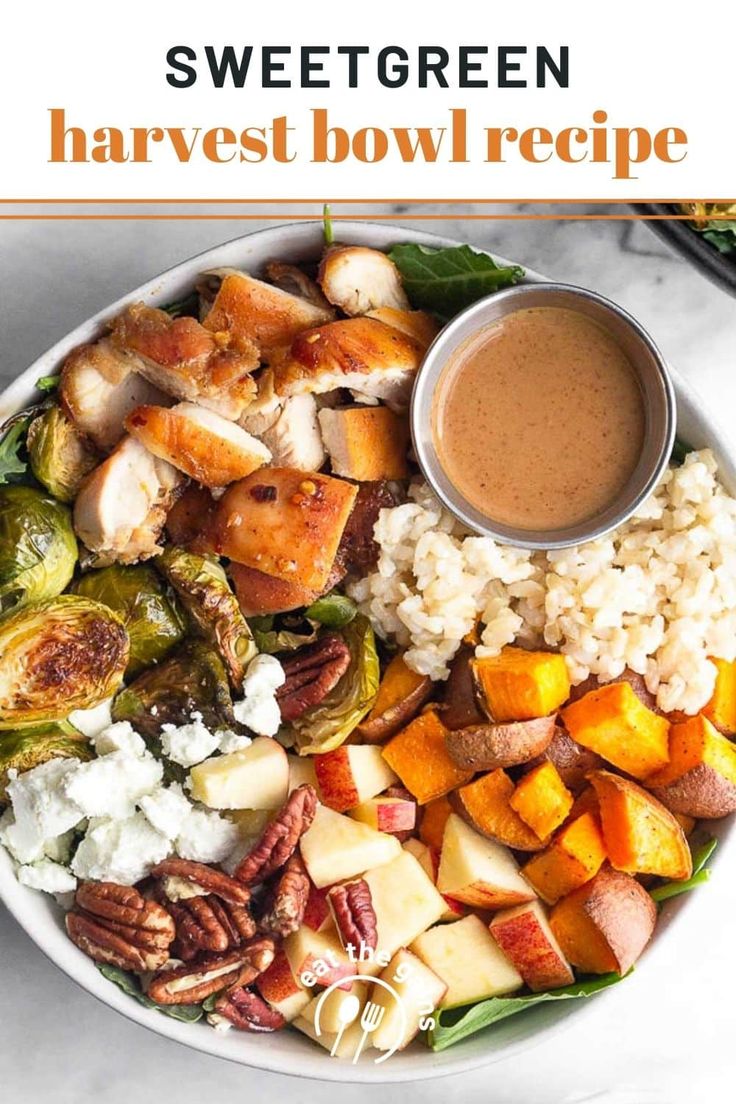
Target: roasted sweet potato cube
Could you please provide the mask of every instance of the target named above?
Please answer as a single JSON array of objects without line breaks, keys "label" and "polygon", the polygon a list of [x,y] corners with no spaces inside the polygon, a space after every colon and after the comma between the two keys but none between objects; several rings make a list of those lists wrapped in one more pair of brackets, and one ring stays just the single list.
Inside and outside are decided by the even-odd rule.
[{"label": "roasted sweet potato cube", "polygon": [[435,710],[427,710],[391,739],[383,750],[383,756],[408,790],[422,805],[452,790],[472,778],[472,772],[457,767],[447,752],[445,744],[446,730]]},{"label": "roasted sweet potato cube", "polygon": [[606,857],[605,846],[598,818],[592,812],[585,812],[561,829],[547,848],[539,854],[530,859],[522,869],[524,876],[548,904],[553,904],[559,899],[587,882],[596,875]]},{"label": "roasted sweet potato cube", "polygon": [[452,811],[452,807],[446,795],[443,795],[428,802],[423,811],[419,831],[419,838],[427,847],[432,848],[439,852],[441,849],[445,826],[448,818]]},{"label": "roasted sweet potato cube", "polygon": [[598,771],[590,773],[590,780],[598,796],[604,840],[608,856],[614,868],[630,873],[647,873],[673,879],[688,879],[692,872],[692,857],[682,828],[669,811],[641,786],[612,772]]},{"label": "roasted sweet potato cube", "polygon": [[562,717],[568,731],[575,741],[595,752],[621,770],[641,780],[664,766],[668,760],[668,740],[669,722],[643,705],[628,682],[608,683],[563,709]]},{"label": "roasted sweet potato cube", "polygon": [[699,818],[717,818],[736,811],[736,748],[703,714],[671,727],[669,745],[670,761],[662,770],[647,778],[646,785],[662,804],[674,813]]},{"label": "roasted sweet potato cube", "polygon": [[553,764],[548,761],[532,769],[518,783],[510,799],[511,807],[539,838],[543,839],[551,835],[566,818],[573,805],[573,796],[567,789]]},{"label": "roasted sweet potato cube", "polygon": [[605,867],[593,879],[561,900],[550,914],[550,926],[566,958],[583,972],[601,974],[615,971],[623,976],[638,958],[651,938],[656,922],[656,905],[646,890],[630,875]]},{"label": "roasted sweet potato cube", "polygon": [[357,488],[352,484],[320,473],[306,472],[291,468],[265,468],[230,486],[218,503],[212,527],[214,545],[217,552],[236,562],[319,592],[327,583],[341,537],[357,494]]},{"label": "roasted sweet potato cube", "polygon": [[736,661],[729,662],[718,658],[711,658],[711,662],[715,665],[717,672],[716,682],[713,694],[710,700],[703,710],[705,717],[722,733],[728,735],[736,734]]},{"label": "roasted sweet potato cube", "polygon": [[370,712],[356,730],[365,743],[380,743],[392,736],[411,721],[432,694],[432,679],[417,673],[407,666],[402,654],[398,654],[389,663],[382,677],[376,699]]},{"label": "roasted sweet potato cube", "polygon": [[498,722],[527,720],[546,716],[556,711],[569,697],[570,684],[564,657],[557,653],[527,651],[516,647],[505,647],[498,656],[473,660],[472,669],[479,697],[490,719]]},{"label": "roasted sweet potato cube", "polygon": [[469,823],[480,833],[514,849],[530,851],[539,850],[545,842],[520,818],[511,806],[510,800],[514,792],[514,783],[504,771],[499,768],[458,789],[450,798],[450,802],[463,817]]}]

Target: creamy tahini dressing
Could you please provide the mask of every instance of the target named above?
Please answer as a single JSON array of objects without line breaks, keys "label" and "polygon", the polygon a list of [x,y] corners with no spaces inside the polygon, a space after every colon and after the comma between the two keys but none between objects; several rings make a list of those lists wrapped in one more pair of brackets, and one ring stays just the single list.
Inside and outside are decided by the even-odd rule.
[{"label": "creamy tahini dressing", "polygon": [[614,501],[635,469],[644,442],[645,418],[642,393],[628,359],[615,339],[603,328],[581,313],[563,307],[522,309],[479,331],[460,348],[442,373],[433,402],[432,429],[440,462],[450,480],[477,509],[493,521],[529,530],[550,530],[575,525],[598,514]]}]

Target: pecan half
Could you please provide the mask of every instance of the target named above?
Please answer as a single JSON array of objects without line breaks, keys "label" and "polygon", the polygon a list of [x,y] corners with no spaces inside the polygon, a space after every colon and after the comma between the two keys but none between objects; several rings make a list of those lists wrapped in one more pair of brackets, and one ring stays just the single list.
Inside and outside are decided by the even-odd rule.
[{"label": "pecan half", "polygon": [[65,921],[68,936],[83,952],[96,961],[139,972],[159,969],[168,959],[170,946],[175,936],[174,921],[168,912],[157,902],[145,899],[135,888],[110,883],[84,883],[76,892],[74,909],[67,914]]},{"label": "pecan half", "polygon": [[168,907],[176,925],[176,940],[172,952],[184,961],[189,961],[202,951],[219,952],[238,947],[255,934],[256,924],[247,906],[230,904],[219,900],[214,896],[199,896],[168,903]]},{"label": "pecan half", "polygon": [[362,944],[375,950],[377,943],[377,922],[369,885],[363,878],[358,880],[334,886],[328,891],[328,901],[332,909],[339,935],[344,948],[351,944],[357,948]]},{"label": "pecan half", "polygon": [[244,885],[220,870],[199,862],[177,858],[169,858],[158,864],[152,870],[152,874],[159,878],[180,878],[208,894],[212,894],[233,905],[247,905],[250,900],[250,892]]},{"label": "pecan half", "polygon": [[279,1012],[272,1008],[256,993],[243,987],[230,990],[219,997],[215,1004],[215,1011],[241,1030],[253,1033],[275,1032],[285,1026],[286,1020]]},{"label": "pecan half", "polygon": [[314,643],[303,647],[281,661],[286,677],[284,684],[278,689],[276,695],[283,720],[287,722],[295,720],[307,710],[320,703],[334,687],[349,667],[351,658],[349,648],[343,639],[334,633],[322,637]]},{"label": "pecan half", "polygon": [[263,930],[285,937],[298,929],[302,922],[310,890],[310,880],[300,856],[296,851],[287,862],[275,888],[274,894],[267,911],[261,916],[260,926]]},{"label": "pecan half", "polygon": [[302,835],[311,825],[317,805],[316,790],[310,784],[303,784],[292,791],[279,813],[266,827],[260,838],[248,855],[241,862],[235,871],[234,878],[248,886],[264,881],[282,867],[292,855]]},{"label": "pecan half", "polygon": [[160,970],[150,978],[145,990],[150,998],[161,1004],[190,1004],[199,1003],[214,993],[250,983],[272,963],[275,953],[274,941],[266,937],[261,937],[238,949],[221,954],[210,954],[176,968]]}]

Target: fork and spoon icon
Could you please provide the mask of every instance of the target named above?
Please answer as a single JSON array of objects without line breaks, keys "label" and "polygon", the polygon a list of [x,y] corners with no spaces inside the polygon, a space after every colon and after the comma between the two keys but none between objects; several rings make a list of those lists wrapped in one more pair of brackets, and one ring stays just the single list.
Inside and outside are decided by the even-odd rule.
[{"label": "fork and spoon icon", "polygon": [[[352,1064],[356,1064],[359,1059],[368,1036],[379,1027],[384,1015],[385,1008],[369,1000],[364,1007],[360,1016],[361,1038],[352,1059]],[[354,1022],[360,1011],[360,1001],[356,994],[349,994],[342,1000],[337,1013],[340,1026],[330,1052],[330,1058],[335,1056],[344,1032],[348,1026]]]}]

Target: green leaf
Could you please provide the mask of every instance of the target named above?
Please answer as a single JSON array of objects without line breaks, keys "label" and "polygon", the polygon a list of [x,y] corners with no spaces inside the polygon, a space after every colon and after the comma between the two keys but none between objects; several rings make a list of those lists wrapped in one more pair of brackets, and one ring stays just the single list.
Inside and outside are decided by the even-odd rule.
[{"label": "green leaf", "polygon": [[357,608],[354,602],[347,596],[337,593],[333,593],[320,598],[305,609],[304,614],[307,619],[331,628],[341,628],[348,624],[356,616]]},{"label": "green leaf", "polygon": [[36,389],[47,393],[55,391],[59,385],[60,379],[59,375],[47,375],[39,378],[35,384]]},{"label": "green leaf", "polygon": [[710,880],[711,871],[704,866],[715,851],[718,841],[714,838],[710,838],[692,854],[692,864],[693,868],[691,877],[684,881],[666,881],[651,890],[650,895],[658,904],[694,889]]},{"label": "green leaf", "polygon": [[580,979],[571,985],[551,991],[506,998],[493,998],[463,1009],[455,1009],[438,1013],[436,1027],[429,1032],[428,1043],[433,1051],[445,1050],[472,1035],[508,1017],[525,1011],[541,1003],[552,1001],[575,999],[591,996],[617,983],[630,975],[631,969],[625,976],[614,973]]},{"label": "green leaf", "polygon": [[97,968],[103,976],[144,1007],[158,1010],[163,1014],[180,1021],[193,1023],[199,1021],[204,1015],[203,1007],[199,1004],[193,1005],[162,1005],[152,1000],[142,992],[135,976],[115,966],[97,963]]},{"label": "green leaf", "polygon": [[199,317],[199,294],[194,290],[179,300],[170,303],[160,308],[170,315],[173,318],[184,316]]},{"label": "green leaf", "polygon": [[323,221],[324,241],[326,246],[332,245],[334,241],[334,231],[331,216],[331,209],[329,204],[325,203],[323,206]]},{"label": "green leaf", "polygon": [[445,318],[449,318],[479,299],[495,291],[517,283],[524,276],[524,270],[518,266],[501,267],[487,254],[474,252],[468,245],[437,249],[411,243],[394,246],[389,254],[401,273],[405,289],[413,307],[430,310]]},{"label": "green leaf", "polygon": [[214,1011],[216,1003],[221,994],[222,991],[217,991],[206,997],[202,1003],[202,1008],[206,1014]]},{"label": "green leaf", "polygon": [[693,450],[689,445],[680,438],[676,436],[673,446],[670,458],[670,463],[676,466],[680,466],[684,461],[687,455]]},{"label": "green leaf", "polygon": [[25,442],[26,432],[32,419],[30,414],[24,414],[23,416],[10,418],[4,425],[5,433],[0,439],[0,484],[14,481],[12,477],[25,475],[28,467],[27,462],[20,454]]}]

